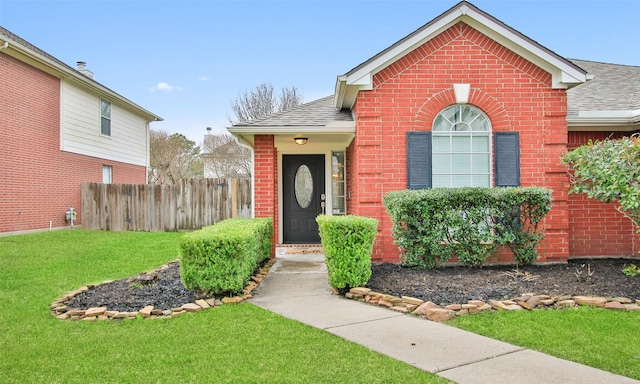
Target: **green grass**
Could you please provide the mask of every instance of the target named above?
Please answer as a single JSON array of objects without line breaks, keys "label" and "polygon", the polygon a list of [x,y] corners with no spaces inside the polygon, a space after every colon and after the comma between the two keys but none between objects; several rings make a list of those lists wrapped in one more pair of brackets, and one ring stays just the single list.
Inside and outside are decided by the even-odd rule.
[{"label": "green grass", "polygon": [[113,383],[178,383],[201,382],[232,383],[385,383],[390,382],[443,383],[447,381],[337,337],[246,303],[221,307],[172,319],[89,322],[60,321],[50,314],[49,306],[54,299],[85,284],[123,278],[147,271],[177,258],[179,233],[94,232],[73,230],[0,238],[0,383],[85,383],[90,382]]},{"label": "green grass", "polygon": [[586,307],[580,307],[576,309],[520,311],[510,312],[499,311],[460,317],[447,324],[495,339],[542,352],[554,356],[636,379],[640,379],[640,312],[624,312]]}]

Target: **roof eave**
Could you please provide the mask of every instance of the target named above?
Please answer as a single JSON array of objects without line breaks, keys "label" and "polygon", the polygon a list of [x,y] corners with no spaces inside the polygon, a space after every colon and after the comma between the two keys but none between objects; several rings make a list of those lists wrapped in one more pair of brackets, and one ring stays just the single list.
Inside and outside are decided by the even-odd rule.
[{"label": "roof eave", "polygon": [[3,52],[20,59],[26,59],[30,61],[30,64],[38,64],[37,68],[55,76],[72,81],[101,95],[107,96],[112,100],[116,100],[121,104],[126,106],[140,116],[145,118],[148,122],[157,121],[163,121],[163,118],[145,109],[106,87],[69,67],[63,66],[56,62],[35,52],[19,43],[8,39],[2,35],[0,42],[9,44],[3,51]]},{"label": "roof eave", "polygon": [[374,75],[450,27],[461,21],[467,24],[548,72],[552,75],[552,88],[557,89],[568,89],[588,81],[587,73],[576,65],[541,46],[537,43],[466,2],[462,2],[448,11],[346,74],[338,77],[336,84],[336,107],[340,109],[351,109],[360,90],[372,89]]},{"label": "roof eave", "polygon": [[272,134],[288,134],[295,133],[304,134],[308,133],[319,134],[346,134],[355,133],[355,129],[356,125],[354,121],[337,121],[333,122],[329,122],[324,125],[307,126],[303,125],[271,126],[264,126],[236,125],[231,127],[227,127],[227,130],[234,135],[249,135]]},{"label": "roof eave", "polygon": [[567,123],[570,131],[586,130],[599,131],[607,131],[611,130],[620,131],[631,131],[640,130],[640,109],[636,110],[600,111],[580,111],[577,115],[567,116]]}]

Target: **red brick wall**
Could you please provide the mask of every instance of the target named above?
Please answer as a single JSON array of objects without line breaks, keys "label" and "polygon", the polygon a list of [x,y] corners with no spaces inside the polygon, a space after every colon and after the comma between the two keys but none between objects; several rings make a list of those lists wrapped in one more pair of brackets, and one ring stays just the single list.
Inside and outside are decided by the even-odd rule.
[{"label": "red brick wall", "polygon": [[70,206],[80,211],[80,182],[102,182],[102,165],[113,166],[113,183],[146,183],[146,168],[79,155],[60,151],[60,80],[0,52],[0,66],[4,77],[0,85],[0,131],[2,135],[0,142],[0,232],[9,232],[49,228],[50,220],[53,227],[65,226],[64,213]]},{"label": "red brick wall", "polygon": [[[278,234],[278,211],[277,176],[278,172],[277,161],[277,153],[273,135],[256,135],[254,141],[254,186],[255,190],[254,207],[254,211],[255,217],[273,217],[274,233],[273,244],[277,244]],[[276,253],[272,249],[272,256]]]},{"label": "red brick wall", "polygon": [[547,235],[540,248],[543,261],[565,260],[569,255],[568,234],[567,175],[564,167],[560,162],[560,156],[566,149],[567,136],[565,91],[552,89],[550,75],[467,25],[461,23],[449,29],[374,76],[374,90],[360,92],[354,111],[357,119],[356,138],[348,152],[350,160],[350,213],[374,217],[380,220],[379,233],[372,258],[375,262],[398,261],[398,250],[391,237],[391,222],[382,204],[382,197],[386,192],[406,188],[406,131],[430,131],[434,117],[444,108],[455,103],[452,83],[471,83],[470,103],[482,109],[491,121],[493,131],[520,131],[521,171],[521,186],[542,185],[554,189],[554,206],[544,224]]},{"label": "red brick wall", "polygon": [[[571,257],[590,256],[637,256],[640,249],[640,238],[631,221],[615,209],[615,203],[607,204],[592,199],[588,199],[585,194],[576,195],[571,193],[568,200],[569,207],[571,214],[569,219],[570,241],[570,253]],[[587,143],[589,139],[600,140],[610,137],[614,139],[622,137],[624,133],[602,132],[569,132],[569,150]]]}]

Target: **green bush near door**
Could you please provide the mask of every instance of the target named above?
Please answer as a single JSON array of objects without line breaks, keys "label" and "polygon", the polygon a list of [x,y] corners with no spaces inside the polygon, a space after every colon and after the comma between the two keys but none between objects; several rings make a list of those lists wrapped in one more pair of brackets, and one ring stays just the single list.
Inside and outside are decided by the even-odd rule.
[{"label": "green bush near door", "polygon": [[180,242],[180,256],[181,277],[185,286],[189,289],[198,289],[212,294],[241,291],[247,284],[251,275],[263,261],[270,257],[271,249],[271,240],[273,231],[271,218],[264,218],[246,219],[242,218],[225,220],[216,224],[185,235]]},{"label": "green bush near door", "polygon": [[344,290],[354,287],[365,285],[371,276],[371,254],[377,231],[378,220],[371,218],[356,216],[332,216],[320,215],[316,219],[319,225],[319,231],[325,255],[330,285],[339,290]]}]

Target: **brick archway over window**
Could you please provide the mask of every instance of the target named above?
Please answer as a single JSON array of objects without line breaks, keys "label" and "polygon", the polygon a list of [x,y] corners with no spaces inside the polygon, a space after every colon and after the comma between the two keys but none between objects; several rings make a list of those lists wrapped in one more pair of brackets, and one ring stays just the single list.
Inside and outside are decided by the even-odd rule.
[{"label": "brick archway over window", "polygon": [[[491,121],[492,131],[510,131],[514,130],[513,125],[510,121],[508,114],[501,104],[494,98],[487,93],[479,89],[474,89],[473,85],[470,91],[468,104],[476,106],[484,112]],[[424,103],[416,114],[412,131],[431,130],[435,117],[445,108],[456,103],[453,88],[443,90],[433,95]]]}]

